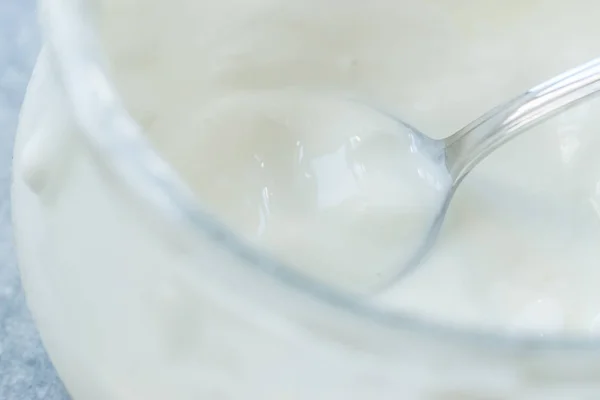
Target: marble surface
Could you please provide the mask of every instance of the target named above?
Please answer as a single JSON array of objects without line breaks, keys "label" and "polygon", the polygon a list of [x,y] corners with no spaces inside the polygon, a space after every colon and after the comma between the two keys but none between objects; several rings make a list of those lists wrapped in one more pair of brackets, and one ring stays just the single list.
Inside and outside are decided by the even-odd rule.
[{"label": "marble surface", "polygon": [[35,17],[35,0],[0,0],[0,400],[65,400],[69,398],[55,372],[40,342],[39,337],[27,309],[20,281],[13,247],[10,210],[10,172],[12,157],[12,146],[16,127],[18,111],[22,102],[26,85],[39,50],[39,38]]}]

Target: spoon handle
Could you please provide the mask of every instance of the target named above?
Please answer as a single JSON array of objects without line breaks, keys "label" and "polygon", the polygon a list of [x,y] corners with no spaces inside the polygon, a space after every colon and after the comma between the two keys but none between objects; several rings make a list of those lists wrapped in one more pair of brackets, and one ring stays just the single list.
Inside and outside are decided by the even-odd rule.
[{"label": "spoon handle", "polygon": [[491,110],[453,135],[444,140],[447,167],[453,179],[454,185],[458,184],[476,165],[497,148],[526,130],[571,107],[590,96],[600,92],[600,57],[555,77],[533,88],[514,99]]}]

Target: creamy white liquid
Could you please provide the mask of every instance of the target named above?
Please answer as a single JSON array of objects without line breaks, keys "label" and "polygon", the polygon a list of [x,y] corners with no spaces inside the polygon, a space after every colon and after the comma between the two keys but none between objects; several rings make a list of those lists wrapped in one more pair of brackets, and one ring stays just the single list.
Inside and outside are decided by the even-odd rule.
[{"label": "creamy white liquid", "polygon": [[[332,99],[353,97],[384,104],[399,116],[435,138],[446,136],[494,105],[561,71],[600,54],[599,3],[588,1],[441,1],[227,0],[217,1],[101,0],[99,21],[112,75],[132,115],[144,126],[150,140],[191,186],[200,200],[238,232],[314,277],[362,293],[395,275],[408,248],[413,248],[439,194],[422,185],[424,181],[441,190],[446,183],[435,167],[410,150],[409,138],[392,121],[366,107]],[[600,106],[589,103],[551,121],[496,152],[465,180],[452,204],[440,241],[418,272],[375,300],[383,306],[450,321],[549,332],[564,330],[595,331],[600,312],[600,148]],[[315,102],[300,93],[329,93]],[[397,171],[416,171],[412,176]]]}]

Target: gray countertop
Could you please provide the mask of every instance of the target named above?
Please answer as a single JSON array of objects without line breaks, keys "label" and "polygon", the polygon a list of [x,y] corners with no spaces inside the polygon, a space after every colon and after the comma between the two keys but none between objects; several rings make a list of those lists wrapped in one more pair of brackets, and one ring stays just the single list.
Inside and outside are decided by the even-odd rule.
[{"label": "gray countertop", "polygon": [[64,400],[69,398],[55,372],[41,344],[36,330],[27,309],[19,277],[12,241],[10,190],[10,176],[13,140],[16,128],[18,111],[22,102],[26,85],[39,50],[39,38],[35,19],[34,0],[0,0],[0,400]]}]

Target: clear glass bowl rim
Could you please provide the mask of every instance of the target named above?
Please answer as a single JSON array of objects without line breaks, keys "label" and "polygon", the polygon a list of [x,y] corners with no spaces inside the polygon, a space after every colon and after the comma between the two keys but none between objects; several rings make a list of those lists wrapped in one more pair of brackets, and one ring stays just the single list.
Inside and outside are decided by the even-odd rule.
[{"label": "clear glass bowl rim", "polygon": [[226,227],[202,210],[190,190],[144,138],[143,130],[125,109],[103,66],[102,56],[90,18],[93,0],[38,0],[38,13],[45,49],[52,57],[54,71],[64,88],[78,122],[82,128],[89,143],[123,180],[153,205],[156,211],[168,218],[182,219],[204,235],[208,235],[241,258],[240,268],[251,268],[255,274],[270,274],[277,283],[292,291],[300,291],[327,306],[348,312],[360,320],[419,335],[428,336],[433,340],[456,342],[471,346],[478,345],[543,351],[554,350],[600,350],[600,339],[584,335],[564,335],[506,334],[493,330],[467,326],[455,326],[426,319],[400,311],[392,312],[381,309],[343,291],[318,282],[311,278],[245,244]]}]

